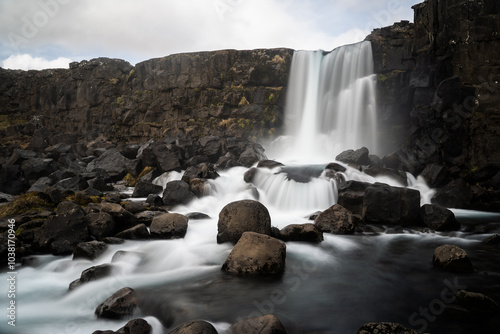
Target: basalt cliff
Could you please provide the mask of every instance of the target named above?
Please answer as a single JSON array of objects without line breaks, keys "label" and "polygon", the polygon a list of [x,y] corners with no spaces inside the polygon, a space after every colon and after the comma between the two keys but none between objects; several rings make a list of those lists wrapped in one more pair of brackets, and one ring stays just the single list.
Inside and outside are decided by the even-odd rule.
[{"label": "basalt cliff", "polygon": [[[199,139],[205,144],[214,138],[222,140],[221,154],[227,152],[225,138],[253,139],[273,137],[281,133],[288,78],[293,52],[289,48],[245,51],[228,50],[172,55],[164,58],[145,61],[134,66],[122,60],[102,58],[71,64],[69,69],[34,71],[16,71],[0,69],[0,132],[3,138],[1,150],[3,181],[7,178],[5,169],[13,164],[12,151],[19,148],[41,153],[59,143],[87,145],[96,141],[116,145],[145,142],[151,139],[171,143],[188,140],[199,146]],[[500,208],[500,25],[498,1],[429,0],[414,6],[414,23],[402,21],[391,26],[374,30],[367,38],[372,43],[377,81],[379,123],[384,125],[379,134],[385,144],[385,156],[380,163],[385,167],[409,171],[416,176],[423,173],[431,186],[443,189],[437,196],[439,204],[493,210]],[[90,153],[84,148],[73,148],[73,153]]]}]

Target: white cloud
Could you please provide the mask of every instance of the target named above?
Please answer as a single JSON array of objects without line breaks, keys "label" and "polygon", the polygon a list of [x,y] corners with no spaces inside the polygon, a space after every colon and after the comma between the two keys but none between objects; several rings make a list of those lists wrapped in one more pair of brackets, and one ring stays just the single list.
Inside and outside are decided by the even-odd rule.
[{"label": "white cloud", "polygon": [[68,58],[60,57],[56,59],[52,60],[48,60],[40,57],[33,57],[28,54],[21,54],[17,55],[13,55],[6,59],[1,62],[1,67],[7,69],[34,70],[48,69],[59,68],[69,68],[69,64],[72,60]]}]

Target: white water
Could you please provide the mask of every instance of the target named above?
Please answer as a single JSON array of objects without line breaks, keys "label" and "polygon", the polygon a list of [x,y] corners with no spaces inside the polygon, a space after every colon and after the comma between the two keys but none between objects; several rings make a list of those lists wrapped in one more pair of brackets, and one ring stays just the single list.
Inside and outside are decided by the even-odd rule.
[{"label": "white water", "polygon": [[285,136],[281,138],[269,148],[278,159],[290,161],[299,161],[309,163],[331,160],[345,149],[355,149],[365,146],[373,153],[377,153],[377,143],[376,86],[376,80],[373,71],[373,65],[371,43],[367,41],[338,48],[328,53],[321,51],[299,51],[294,53],[288,88],[285,115]]}]

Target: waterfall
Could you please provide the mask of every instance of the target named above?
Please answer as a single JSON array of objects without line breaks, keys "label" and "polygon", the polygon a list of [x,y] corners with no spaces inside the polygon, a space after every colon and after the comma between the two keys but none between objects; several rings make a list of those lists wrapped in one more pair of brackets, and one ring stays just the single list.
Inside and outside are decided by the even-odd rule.
[{"label": "waterfall", "polygon": [[285,110],[285,136],[279,139],[270,149],[289,159],[306,162],[332,160],[339,153],[347,149],[355,149],[365,146],[373,153],[377,153],[377,143],[376,90],[376,80],[373,65],[371,42],[366,41],[355,44],[344,46],[327,53],[323,51],[296,51],[293,57]]}]

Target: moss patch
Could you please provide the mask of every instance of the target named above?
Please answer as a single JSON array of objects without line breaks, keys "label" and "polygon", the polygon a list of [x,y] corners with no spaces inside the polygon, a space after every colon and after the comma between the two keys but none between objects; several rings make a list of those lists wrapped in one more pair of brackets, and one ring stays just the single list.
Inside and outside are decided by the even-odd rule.
[{"label": "moss patch", "polygon": [[17,215],[31,211],[38,210],[36,211],[41,211],[48,207],[52,207],[52,205],[46,202],[38,196],[38,192],[34,192],[21,195],[15,198],[13,202],[7,204],[0,207],[0,217],[4,217],[13,215]]}]

